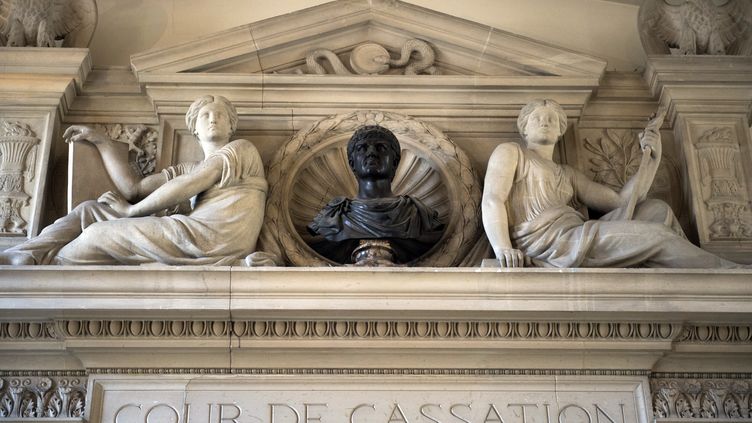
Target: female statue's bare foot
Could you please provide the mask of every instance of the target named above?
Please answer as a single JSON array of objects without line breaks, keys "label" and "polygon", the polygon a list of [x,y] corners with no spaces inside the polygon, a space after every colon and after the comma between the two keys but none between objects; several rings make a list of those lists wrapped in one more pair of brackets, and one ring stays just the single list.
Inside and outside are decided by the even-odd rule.
[{"label": "female statue's bare foot", "polygon": [[25,253],[17,252],[0,252],[0,265],[36,265],[34,258],[30,255]]}]

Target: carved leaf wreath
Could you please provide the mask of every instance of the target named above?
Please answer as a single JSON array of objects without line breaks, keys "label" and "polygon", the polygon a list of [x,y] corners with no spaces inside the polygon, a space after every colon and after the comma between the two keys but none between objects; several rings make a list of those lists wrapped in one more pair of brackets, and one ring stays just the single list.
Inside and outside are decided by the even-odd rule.
[{"label": "carved leaf wreath", "polygon": [[618,131],[611,129],[605,129],[604,136],[594,142],[586,137],[584,147],[595,156],[588,160],[592,166],[590,170],[594,173],[594,181],[607,185],[616,190],[621,189],[629,178],[636,173],[639,166],[641,156],[637,134],[631,131]]}]

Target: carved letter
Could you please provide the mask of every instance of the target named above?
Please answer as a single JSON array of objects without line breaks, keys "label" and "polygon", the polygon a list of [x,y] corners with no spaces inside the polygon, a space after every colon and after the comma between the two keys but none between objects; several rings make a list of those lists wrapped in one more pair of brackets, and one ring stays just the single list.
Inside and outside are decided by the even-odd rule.
[{"label": "carved letter", "polygon": [[442,423],[437,419],[428,415],[425,410],[428,407],[437,407],[440,409],[443,407],[439,404],[425,404],[420,407],[420,413],[425,417],[435,423]]},{"label": "carved letter", "polygon": [[542,404],[544,405],[546,414],[546,423],[551,423],[550,414],[550,404],[546,403]]},{"label": "carved letter", "polygon": [[314,417],[310,417],[309,411],[309,407],[320,406],[325,407],[326,409],[327,405],[326,403],[305,403],[304,406],[304,423],[308,423],[312,421],[316,421],[320,422],[321,420],[321,416]]},{"label": "carved letter", "polygon": [[[496,404],[491,403],[488,411],[486,416],[484,420],[484,423],[495,421],[497,421],[501,423],[505,423],[504,422],[499,413],[495,405]],[[496,418],[491,418],[491,413],[493,412],[496,416]]]},{"label": "carved letter", "polygon": [[[242,415],[242,409],[235,404],[229,403],[227,404],[218,404],[219,408],[219,423],[221,423],[225,420],[232,421],[234,423],[238,423],[237,419]],[[235,408],[237,413],[234,417],[224,417],[225,411],[224,406],[231,406]]]},{"label": "carved letter", "polygon": [[272,404],[268,404],[270,405],[270,423],[275,423],[275,407],[279,406],[280,407],[285,407],[289,409],[294,413],[296,417],[296,422],[294,423],[300,423],[301,419],[300,414],[295,408],[290,406],[286,404],[276,403]]},{"label": "carved letter", "polygon": [[[409,423],[409,422],[405,416],[399,404],[400,403],[396,403],[389,418],[388,423],[390,423],[394,421],[398,422]],[[396,412],[399,413],[399,417],[395,415]]]},{"label": "carved letter", "polygon": [[[580,406],[576,404],[570,404],[565,406],[559,411],[558,418],[558,422],[560,423],[564,423],[563,414],[567,409],[571,408],[575,408],[579,409],[583,411],[587,417],[587,423],[592,423],[592,419],[590,414],[587,410]],[[578,423],[582,422],[582,420],[577,420]]]},{"label": "carved letter", "polygon": [[[609,416],[605,411],[596,404],[593,404],[595,408],[596,412],[595,411],[596,417],[596,423],[600,423],[599,416],[601,414],[606,418],[612,423],[616,423],[614,419]],[[625,423],[624,418],[624,404],[620,404],[621,408],[622,416],[622,423]]]},{"label": "carved letter", "polygon": [[538,404],[529,404],[521,403],[519,404],[508,404],[508,407],[520,407],[522,419],[522,423],[526,423],[526,411],[525,406],[530,406],[538,408]]},{"label": "carved letter", "polygon": [[[165,407],[169,409],[175,416],[175,423],[179,423],[180,419],[179,413],[177,409],[170,405],[162,403],[155,405],[149,409],[146,415],[145,419],[145,423],[150,423],[150,418],[152,413],[156,409],[161,407]],[[156,419],[161,423],[165,421],[160,418],[161,419]]]},{"label": "carved letter", "polygon": [[116,412],[114,418],[114,423],[119,423],[119,421],[118,420],[121,412],[130,407],[134,407],[140,410],[142,410],[142,405],[140,404],[128,404],[121,406]]},{"label": "carved letter", "polygon": [[189,403],[185,403],[184,406],[184,418],[182,423],[190,423],[190,412],[191,404]]},{"label": "carved letter", "polygon": [[354,408],[350,414],[350,423],[354,423],[354,415],[357,410],[361,408],[368,407],[369,407],[375,410],[375,406],[372,404],[360,404]]},{"label": "carved letter", "polygon": [[455,407],[462,406],[466,407],[467,409],[472,410],[471,406],[468,404],[455,404],[451,406],[450,407],[450,414],[454,417],[465,423],[471,423],[470,421],[460,416],[455,413]]}]

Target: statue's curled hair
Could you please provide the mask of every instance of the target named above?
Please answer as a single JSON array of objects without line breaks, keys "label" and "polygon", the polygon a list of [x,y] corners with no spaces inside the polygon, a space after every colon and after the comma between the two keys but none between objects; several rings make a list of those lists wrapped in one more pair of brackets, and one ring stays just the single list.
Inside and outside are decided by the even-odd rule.
[{"label": "statue's curled hair", "polygon": [[362,140],[377,139],[387,141],[389,147],[392,151],[395,157],[395,167],[398,165],[401,158],[401,148],[398,139],[390,130],[379,125],[366,125],[360,127],[354,132],[349,141],[347,147],[347,153],[348,161],[352,162],[352,157],[356,143]]},{"label": "statue's curled hair", "polygon": [[537,109],[541,107],[550,107],[557,114],[559,126],[560,134],[565,134],[567,127],[567,116],[561,105],[556,101],[549,99],[534,99],[523,107],[520,112],[517,121],[517,129],[524,140],[526,137],[524,130],[527,125],[530,115]]},{"label": "statue's curled hair", "polygon": [[186,114],[185,119],[188,128],[191,133],[195,134],[196,121],[200,110],[206,105],[214,103],[218,104],[224,107],[228,115],[230,123],[231,134],[234,134],[237,128],[238,122],[238,114],[233,104],[225,97],[217,95],[205,95],[196,99],[190,106]]}]

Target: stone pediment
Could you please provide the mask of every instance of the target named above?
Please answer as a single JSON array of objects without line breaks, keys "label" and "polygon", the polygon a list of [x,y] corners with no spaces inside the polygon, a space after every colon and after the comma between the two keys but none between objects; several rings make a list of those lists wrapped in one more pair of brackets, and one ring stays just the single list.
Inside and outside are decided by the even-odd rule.
[{"label": "stone pediment", "polygon": [[607,65],[603,60],[522,37],[491,27],[394,0],[344,0],[324,4],[293,13],[260,21],[204,37],[198,40],[177,46],[137,54],[131,57],[132,67],[139,76],[149,73],[169,74],[180,73],[224,73],[243,74],[266,73],[306,73],[305,64],[307,53],[323,48],[336,54],[349,69],[350,53],[357,47],[365,44],[382,46],[393,59],[397,59],[405,42],[412,39],[424,40],[435,52],[435,67],[441,75],[584,77],[599,78]]}]

